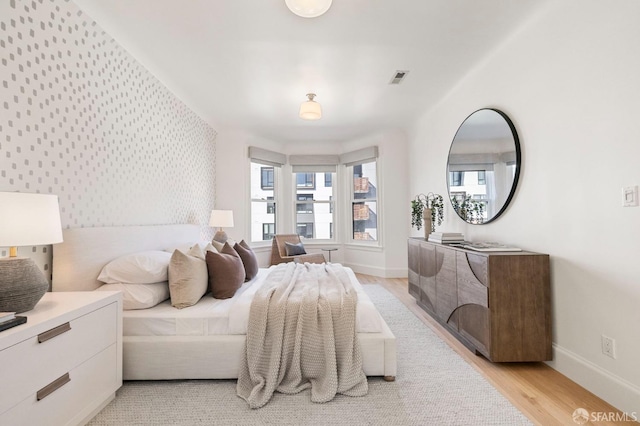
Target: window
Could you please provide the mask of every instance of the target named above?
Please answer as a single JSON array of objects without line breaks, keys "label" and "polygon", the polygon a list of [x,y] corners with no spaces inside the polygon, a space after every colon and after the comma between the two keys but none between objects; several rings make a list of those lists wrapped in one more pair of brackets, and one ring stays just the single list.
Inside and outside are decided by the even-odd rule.
[{"label": "window", "polygon": [[274,168],[272,167],[261,167],[261,189],[265,190],[270,189],[274,189]]},{"label": "window", "polygon": [[454,172],[450,172],[451,180],[451,185],[454,186],[463,186],[464,184],[464,172],[460,171],[452,171]]},{"label": "window", "polygon": [[378,227],[377,214],[377,183],[376,160],[362,164],[357,164],[352,167],[352,182],[351,193],[352,215],[352,239],[358,241],[378,241],[377,231]]},{"label": "window", "polygon": [[296,231],[297,229],[297,234],[301,236],[302,237],[312,239],[314,238],[314,223],[298,223],[297,226]]},{"label": "window", "polygon": [[[313,214],[314,210],[313,209],[313,203],[298,203],[300,202],[296,203],[296,212],[299,213],[304,213]],[[313,201],[313,194],[298,194],[297,197],[297,201]]]},{"label": "window", "polygon": [[478,178],[478,185],[486,185],[486,171],[482,170],[480,171],[478,171],[477,180]]},{"label": "window", "polygon": [[279,168],[267,167],[259,163],[251,162],[250,170],[251,194],[251,241],[255,242],[271,240],[275,234],[276,214],[276,208],[277,200],[276,196],[277,178]]},{"label": "window", "polygon": [[332,180],[333,174],[331,173],[324,173],[324,186],[327,187],[332,187]]},{"label": "window", "polygon": [[281,225],[277,214],[280,200],[282,175],[281,168],[287,161],[286,155],[250,145],[248,150],[249,166],[250,228],[249,235],[246,239],[252,242],[261,242],[271,240]]},{"label": "window", "polygon": [[[293,173],[293,178],[296,183],[294,203],[295,203],[296,227],[296,232],[305,238],[324,239],[333,239],[332,225],[334,221],[333,208],[334,199],[333,186],[333,177],[334,173],[326,173],[322,172],[312,173],[304,172],[299,172]],[[315,182],[323,182],[326,184],[315,187]],[[326,178],[327,174],[332,177]],[[303,186],[310,185],[311,187]]]},{"label": "window", "polygon": [[272,202],[267,202],[267,213],[270,214],[275,214],[275,202],[273,202],[274,198],[273,196],[267,196],[267,201],[271,201]]},{"label": "window", "polygon": [[297,188],[315,189],[315,173],[296,173],[296,184]]},{"label": "window", "polygon": [[262,240],[272,240],[275,234],[275,223],[265,223],[261,225],[263,225],[262,236]]}]

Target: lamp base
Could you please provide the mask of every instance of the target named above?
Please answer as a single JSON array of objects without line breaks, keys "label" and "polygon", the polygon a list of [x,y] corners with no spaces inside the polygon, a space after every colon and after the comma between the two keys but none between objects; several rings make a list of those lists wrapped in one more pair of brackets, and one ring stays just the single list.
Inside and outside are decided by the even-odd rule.
[{"label": "lamp base", "polygon": [[32,310],[49,288],[49,283],[35,263],[32,259],[20,257],[18,258],[6,258],[0,259],[0,312],[13,312],[20,313]]},{"label": "lamp base", "polygon": [[228,237],[225,231],[221,230],[218,230],[213,238],[213,240],[221,243],[225,243],[228,239]]}]

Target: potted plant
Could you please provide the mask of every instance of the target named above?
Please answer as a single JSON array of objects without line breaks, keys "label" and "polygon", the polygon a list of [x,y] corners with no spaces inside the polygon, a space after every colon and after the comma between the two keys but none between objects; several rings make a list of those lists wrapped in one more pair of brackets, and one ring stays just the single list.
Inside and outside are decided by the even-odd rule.
[{"label": "potted plant", "polygon": [[472,199],[470,195],[465,197],[462,201],[455,197],[451,197],[451,200],[454,211],[465,221],[472,224],[479,224],[483,223],[485,206],[483,202]]},{"label": "potted plant", "polygon": [[411,208],[412,226],[419,230],[422,228],[424,221],[425,234],[425,238],[428,238],[428,235],[435,230],[436,223],[441,226],[444,216],[444,208],[443,197],[438,194],[430,193],[426,194],[418,194],[411,202]]}]

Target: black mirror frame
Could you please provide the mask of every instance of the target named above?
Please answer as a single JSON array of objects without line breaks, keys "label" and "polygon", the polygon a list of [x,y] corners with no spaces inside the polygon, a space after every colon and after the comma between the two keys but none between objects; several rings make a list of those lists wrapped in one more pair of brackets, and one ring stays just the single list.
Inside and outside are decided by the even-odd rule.
[{"label": "black mirror frame", "polygon": [[466,223],[474,225],[482,225],[490,223],[494,221],[504,213],[510,204],[515,194],[519,180],[521,165],[521,150],[519,138],[515,126],[511,120],[503,111],[493,108],[480,108],[467,116],[458,128],[451,143],[447,159],[446,170],[446,181],[448,197],[452,207],[453,207],[453,203],[451,201],[451,192],[449,178],[449,159],[451,155],[451,149],[460,130],[468,119],[477,112],[488,110],[496,112],[505,120],[511,131],[515,147],[516,155],[516,168],[512,186],[510,191],[503,205],[496,214],[485,222],[479,223],[472,223],[465,220],[456,212],[457,216]]}]

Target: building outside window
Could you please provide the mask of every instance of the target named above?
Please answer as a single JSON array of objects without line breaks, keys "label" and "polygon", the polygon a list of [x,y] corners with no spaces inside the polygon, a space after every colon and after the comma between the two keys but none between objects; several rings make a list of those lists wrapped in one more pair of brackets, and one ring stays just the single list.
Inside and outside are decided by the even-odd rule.
[{"label": "building outside window", "polygon": [[481,170],[477,172],[477,179],[478,185],[486,185],[486,171],[482,170]]},{"label": "building outside window", "polygon": [[263,226],[262,236],[262,240],[272,240],[275,235],[275,223],[264,223]]},{"label": "building outside window", "polygon": [[298,188],[311,189],[315,189],[315,173],[295,173],[296,177],[296,187]]},{"label": "building outside window", "polygon": [[261,179],[261,189],[265,190],[274,189],[274,167],[260,167]]},{"label": "building outside window", "polygon": [[275,214],[275,203],[273,202],[274,198],[274,197],[271,196],[267,196],[267,213],[270,214]]},{"label": "building outside window", "polygon": [[327,187],[332,187],[333,175],[333,173],[324,173],[324,186]]},{"label": "building outside window", "polygon": [[460,171],[452,171],[454,172],[450,172],[451,181],[451,185],[454,186],[463,186],[464,184],[464,172]]},{"label": "building outside window", "polygon": [[366,163],[353,165],[352,170],[351,201],[352,209],[352,239],[356,241],[377,241],[378,237],[377,233],[378,229],[377,210],[378,202],[376,161],[372,161]]},{"label": "building outside window", "polygon": [[297,234],[304,238],[313,239],[314,237],[314,223],[297,223],[297,227],[296,228]]},{"label": "building outside window", "polygon": [[[313,194],[297,194],[296,212],[299,214],[301,213],[314,214],[313,201]],[[300,201],[312,201],[307,203],[300,203]]]},{"label": "building outside window", "polygon": [[[333,238],[332,226],[334,222],[334,217],[333,213],[334,202],[333,173],[311,173],[304,171],[293,173],[293,178],[296,183],[294,203],[295,202],[296,233],[306,238],[311,238],[320,240]],[[324,182],[324,185],[315,185],[316,182]],[[327,178],[328,174],[332,178]]]},{"label": "building outside window", "polygon": [[272,239],[276,232],[276,204],[278,203],[276,193],[278,172],[279,168],[267,167],[259,163],[251,162],[250,168],[251,194],[251,242],[267,241]]}]

